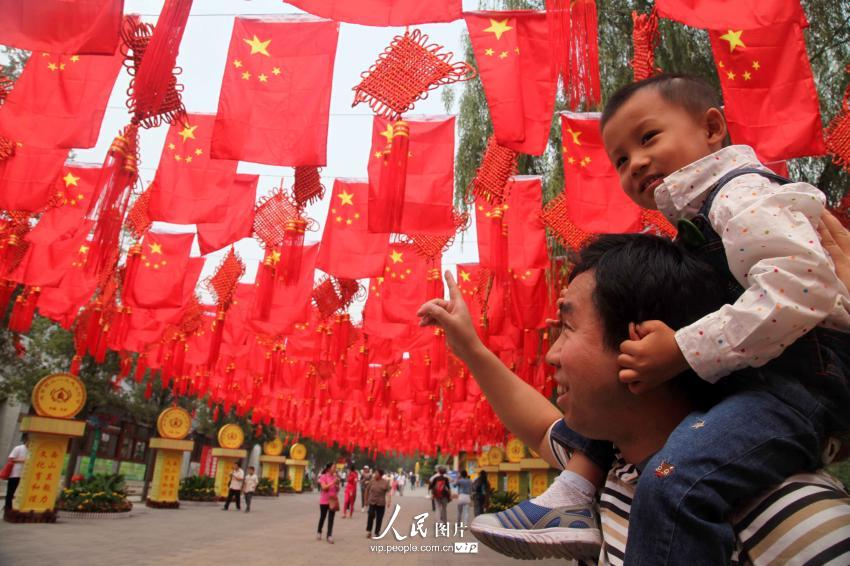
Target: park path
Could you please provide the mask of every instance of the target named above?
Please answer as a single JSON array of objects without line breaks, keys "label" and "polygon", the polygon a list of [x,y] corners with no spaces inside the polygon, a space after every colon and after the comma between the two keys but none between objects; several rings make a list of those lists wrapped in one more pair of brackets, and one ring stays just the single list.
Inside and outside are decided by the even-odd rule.
[{"label": "park path", "polygon": [[[335,544],[314,540],[318,518],[318,493],[283,495],[277,498],[254,498],[251,514],[235,511],[223,512],[220,506],[186,506],[178,510],[154,510],[137,503],[131,518],[111,520],[62,520],[54,525],[0,523],[0,563],[5,566],[80,565],[91,566],[123,564],[140,565],[243,565],[376,566],[386,564],[397,566],[439,565],[448,566],[522,565],[519,561],[500,555],[480,544],[477,554],[456,554],[452,552],[429,551],[381,553],[373,545],[445,545],[453,547],[455,542],[475,543],[476,539],[469,534],[436,538],[434,530],[435,515],[422,487],[394,499],[385,519],[385,525],[396,503],[401,507],[394,524],[399,534],[409,537],[398,542],[391,531],[383,540],[370,540],[365,537],[366,513],[356,512],[353,519],[344,519],[337,513],[334,529]],[[414,516],[424,512],[430,513],[426,521],[427,538],[409,536]],[[565,565],[564,561],[547,560],[534,562],[542,566]],[[449,505],[449,521],[457,519],[456,504]]]}]

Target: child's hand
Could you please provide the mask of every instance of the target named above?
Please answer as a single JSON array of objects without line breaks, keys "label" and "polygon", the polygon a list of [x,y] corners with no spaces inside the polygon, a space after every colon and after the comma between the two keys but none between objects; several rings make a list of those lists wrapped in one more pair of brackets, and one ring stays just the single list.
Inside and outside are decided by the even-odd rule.
[{"label": "child's hand", "polygon": [[448,345],[452,352],[464,361],[473,352],[480,341],[477,335],[470,315],[461,293],[451,273],[447,271],[444,276],[449,290],[450,301],[439,298],[432,299],[423,305],[416,313],[420,318],[420,326],[440,326],[445,332]]},{"label": "child's hand", "polygon": [[675,339],[675,331],[661,321],[652,320],[637,324],[630,323],[629,328],[630,339],[621,343],[620,348],[621,353],[618,357],[618,362],[622,369],[618,372],[620,381],[627,384],[632,393],[641,394],[653,389],[689,368],[688,364]]}]

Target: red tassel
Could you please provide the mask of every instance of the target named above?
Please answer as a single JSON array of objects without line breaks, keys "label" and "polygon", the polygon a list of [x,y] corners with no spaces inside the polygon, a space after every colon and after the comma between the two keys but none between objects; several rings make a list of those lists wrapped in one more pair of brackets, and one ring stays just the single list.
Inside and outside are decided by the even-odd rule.
[{"label": "red tassel", "polygon": [[443,330],[439,328],[434,328],[434,340],[432,344],[431,367],[432,371],[438,373],[444,372],[447,366],[447,349],[446,345],[445,334]]},{"label": "red tassel", "polygon": [[654,6],[650,14],[640,14],[636,11],[632,11],[633,31],[633,58],[631,63],[634,73],[634,82],[648,78],[659,71],[655,66],[655,49],[659,41],[658,19],[656,10]]},{"label": "red tassel", "polygon": [[8,305],[13,294],[17,287],[17,283],[6,280],[0,282],[0,320],[5,316]]},{"label": "red tassel", "polygon": [[88,211],[88,217],[96,220],[94,229],[93,248],[97,252],[88,254],[87,261],[87,269],[92,273],[102,273],[116,260],[122,223],[128,207],[131,191],[138,177],[138,125],[132,122],[114,140],[109,150],[97,183],[92,203]]},{"label": "red tassel", "polygon": [[279,262],[279,253],[267,254],[262,264],[259,265],[256,280],[257,287],[254,306],[254,318],[263,321],[268,320],[273,299],[275,279],[275,267],[277,262]]},{"label": "red tassel", "polygon": [[16,299],[9,322],[9,329],[14,332],[21,334],[27,334],[31,328],[40,291],[40,287],[27,287]]},{"label": "red tassel", "polygon": [[216,318],[214,322],[208,358],[207,361],[207,367],[212,370],[219,358],[220,348],[223,338],[223,333],[225,322],[226,310],[219,308],[216,314]]},{"label": "red tassel", "polygon": [[390,142],[384,150],[384,157],[379,184],[379,195],[376,200],[370,202],[368,219],[369,231],[387,233],[391,232],[396,233],[401,232],[401,224],[405,192],[409,146],[409,126],[406,121],[398,120],[391,125],[392,135]]},{"label": "red tassel", "polygon": [[73,356],[70,367],[69,371],[72,375],[79,376],[80,371],[81,367],[82,357],[78,354]]},{"label": "red tassel", "polygon": [[507,231],[507,226],[504,221],[503,217],[506,205],[495,205],[491,211],[490,233],[491,253],[490,261],[491,267],[496,273],[506,273],[508,268]]},{"label": "red tassel", "polygon": [[595,0],[545,0],[556,72],[563,77],[563,84],[570,109],[576,110],[583,101],[586,107],[596,106],[600,103],[601,92],[598,59],[598,26]]},{"label": "red tassel", "polygon": [[213,413],[213,419],[212,419],[214,423],[218,421],[219,417],[220,409],[218,405],[216,405],[216,406]]},{"label": "red tassel", "polygon": [[145,399],[150,400],[150,399],[152,395],[152,390],[154,377],[155,376],[151,375],[146,386],[146,388],[144,394]]},{"label": "red tassel", "polygon": [[282,279],[287,286],[291,286],[298,282],[301,269],[301,261],[303,253],[304,236],[307,223],[303,218],[295,218],[287,221],[284,229],[285,235],[282,247],[282,256],[284,259]]},{"label": "red tassel", "polygon": [[[845,92],[840,111],[831,121],[825,132],[825,141],[827,152],[832,155],[833,162],[841,167],[850,174],[850,85]],[[846,72],[850,73],[850,65],[847,65]]]},{"label": "red tassel", "polygon": [[144,377],[146,369],[146,357],[140,353],[136,360],[136,366],[134,374],[134,379],[137,383],[141,383]]},{"label": "red tassel", "polygon": [[538,353],[538,334],[537,330],[525,329],[523,331],[523,346],[524,358],[527,364],[532,364],[536,361]]},{"label": "red tassel", "polygon": [[125,305],[129,302],[128,299],[131,295],[138,272],[142,247],[138,242],[129,248],[126,259],[124,278],[122,289],[122,300]]},{"label": "red tassel", "polygon": [[428,290],[428,298],[442,298],[444,294],[442,279],[440,271],[440,264],[438,258],[430,258],[429,261],[430,265],[427,272]]}]

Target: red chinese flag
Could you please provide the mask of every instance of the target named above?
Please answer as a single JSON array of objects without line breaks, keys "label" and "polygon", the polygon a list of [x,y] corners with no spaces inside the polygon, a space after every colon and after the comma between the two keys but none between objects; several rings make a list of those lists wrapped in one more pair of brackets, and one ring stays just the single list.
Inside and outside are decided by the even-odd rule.
[{"label": "red chinese flag", "polygon": [[205,264],[206,260],[200,257],[193,257],[188,259],[185,270],[183,274],[180,286],[179,306],[171,308],[169,307],[159,307],[151,309],[154,318],[166,324],[177,324],[183,316],[185,309],[194,299],[195,291],[199,277]]},{"label": "red chinese flag", "polygon": [[138,267],[128,294],[125,299],[127,304],[131,306],[149,308],[159,308],[180,307],[183,303],[183,285],[189,262],[189,255],[195,234],[170,234],[156,233],[148,231],[143,239],[141,253],[138,258]]},{"label": "red chinese flag", "polygon": [[65,328],[70,328],[79,310],[91,297],[98,283],[98,276],[86,269],[86,257],[91,252],[92,242],[84,242],[73,256],[71,267],[66,273],[57,287],[49,287],[43,288],[38,301],[38,309],[41,315],[56,321]]},{"label": "red chinese flag", "polygon": [[804,27],[808,25],[805,14],[798,0],[657,0],[655,4],[659,15],[665,18],[672,19],[696,28],[720,29],[729,27],[752,28],[764,27],[785,22],[795,22]]},{"label": "red chinese flag", "polygon": [[823,155],[825,151],[817,93],[807,54],[802,28],[795,22],[756,29],[729,29],[708,31],[724,97],[724,111],[733,143],[751,145],[762,161],[776,161],[795,157]]},{"label": "red chinese flag", "polygon": [[233,356],[238,355],[248,338],[249,330],[247,322],[251,318],[256,290],[255,284],[238,283],[234,294],[234,298],[228,311],[225,323],[223,339],[220,353],[222,357],[228,355]]},{"label": "red chinese flag", "polygon": [[535,329],[544,328],[546,319],[551,315],[545,269],[528,269],[523,271],[516,271],[511,274],[511,320],[516,327],[523,329]]},{"label": "red chinese flag", "polygon": [[60,238],[68,237],[71,233],[79,231],[89,205],[102,169],[99,165],[91,165],[71,163],[66,163],[62,169],[53,189],[53,195],[50,202],[52,206],[42,215],[36,225],[26,238],[30,242],[36,244],[50,244]]},{"label": "red chinese flag", "polygon": [[[546,268],[549,264],[546,240],[545,227],[540,218],[542,203],[542,178],[538,176],[514,176],[509,179],[507,190],[509,194],[500,224],[507,241],[507,268],[520,271],[532,268]],[[492,223],[500,223],[493,209],[503,205],[492,205],[482,199],[476,199],[475,205],[479,255],[481,267],[496,268],[492,260],[494,243],[490,241],[493,234]]]},{"label": "red chinese flag", "polygon": [[[59,285],[63,277],[72,266],[78,252],[86,247],[86,241],[93,222],[84,220],[80,218],[76,229],[65,232],[52,232],[53,240],[48,242],[31,243],[21,261],[13,272],[7,277],[11,280],[31,286],[49,287]],[[36,237],[40,239],[48,237],[51,232],[39,222],[35,229],[27,236],[28,241],[36,232]]]},{"label": "red chinese flag", "polygon": [[389,246],[389,234],[375,234],[367,231],[367,213],[368,183],[360,181],[336,179],[334,186],[316,265],[320,269],[339,278],[354,279],[370,277],[377,277],[382,275]]},{"label": "red chinese flag", "polygon": [[622,233],[638,231],[640,225],[640,208],[627,197],[621,188],[618,177],[607,155],[602,142],[598,113],[572,113],[566,112],[561,114],[565,193],[570,220],[581,229],[592,234],[601,233]]},{"label": "red chinese flag", "polygon": [[107,56],[89,55],[54,55],[46,53],[36,53],[27,61],[22,74],[0,110],[0,133],[10,139],[39,147],[52,148],[92,148],[96,144],[108,100],[124,59],[120,52]]},{"label": "red chinese flag", "polygon": [[109,55],[115,53],[118,44],[124,4],[123,0],[0,0],[0,44],[37,52]]},{"label": "red chinese flag", "polygon": [[36,212],[41,210],[47,205],[54,193],[55,184],[60,175],[68,153],[67,149],[44,149],[26,146],[16,148],[15,156],[0,162],[0,209]]},{"label": "red chinese flag", "polygon": [[552,50],[549,40],[549,29],[545,12],[527,11],[465,12],[465,18],[491,117],[496,138],[500,145],[527,154],[540,155],[545,151],[549,136],[557,86],[557,79],[552,60]]},{"label": "red chinese flag", "polygon": [[390,244],[389,252],[387,256],[383,275],[382,298],[383,317],[386,322],[393,322],[411,325],[418,323],[416,312],[423,303],[430,298],[427,295],[427,262],[425,258],[417,253],[414,245],[403,243]]},{"label": "red chinese flag", "polygon": [[[453,210],[454,158],[454,136],[455,118],[441,117],[404,118],[409,126],[409,142],[406,180],[400,232],[408,234],[419,233],[443,233],[455,231],[452,214]],[[389,120],[376,115],[373,121],[371,153],[368,166],[370,211],[374,209],[374,202],[381,193],[380,189],[381,169],[386,166],[382,151],[392,137],[393,129]]]},{"label": "red chinese flag", "polygon": [[237,17],[235,21],[220,96],[212,143],[212,154],[214,158],[248,161],[273,165],[302,166],[322,166],[326,164],[326,150],[331,84],[339,26],[337,22],[299,17],[276,18],[267,20]]},{"label": "red chinese flag", "polygon": [[208,114],[188,114],[184,121],[176,120],[170,126],[150,194],[149,213],[151,219],[180,224],[189,224],[220,221],[226,218],[229,198],[236,174],[238,161],[210,158],[210,145],[215,116]]},{"label": "red chinese flag", "polygon": [[226,203],[226,213],[214,223],[197,223],[198,240],[201,254],[204,255],[225,247],[241,239],[250,237],[252,233],[256,195],[259,176],[255,175],[237,174],[229,192]]},{"label": "red chinese flag", "polygon": [[414,25],[427,23],[455,21],[461,17],[461,0],[430,0],[425,2],[418,0],[293,0],[288,3],[312,14],[336,21],[381,27]]},{"label": "red chinese flag", "polygon": [[313,277],[319,244],[304,245],[300,266],[300,271],[296,284],[287,286],[284,281],[277,279],[273,293],[272,303],[267,321],[253,320],[250,323],[253,330],[259,333],[274,336],[291,333],[295,324],[308,320],[310,301],[314,281]]}]

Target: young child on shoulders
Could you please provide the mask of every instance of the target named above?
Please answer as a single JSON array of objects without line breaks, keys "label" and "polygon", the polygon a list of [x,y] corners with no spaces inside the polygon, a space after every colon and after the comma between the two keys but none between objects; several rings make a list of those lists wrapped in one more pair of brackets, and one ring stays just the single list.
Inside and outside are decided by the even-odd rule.
[{"label": "young child on shoulders", "polygon": [[[835,273],[831,258],[821,245],[817,228],[826,203],[823,193],[807,183],[793,183],[769,172],[749,146],[727,145],[727,127],[716,91],[696,77],[661,75],[623,87],[610,98],[601,116],[603,142],[626,194],[643,208],[658,209],[679,228],[678,240],[726,276],[729,304],[676,332],[658,320],[635,321],[620,347],[620,382],[638,396],[690,369],[722,395],[722,400],[708,410],[690,415],[673,432],[662,450],[644,462],[630,518],[625,564],[670,564],[683,559],[700,564],[728,564],[735,539],[727,515],[737,503],[799,471],[821,467],[828,436],[850,431],[850,293]],[[515,557],[572,556],[570,546],[583,539],[580,531],[552,521],[552,510],[562,510],[566,516],[592,504],[613,457],[611,444],[584,439],[576,444],[568,466],[544,494],[500,513],[478,516],[470,529],[485,542],[496,539],[494,547],[513,548]]]}]

